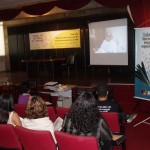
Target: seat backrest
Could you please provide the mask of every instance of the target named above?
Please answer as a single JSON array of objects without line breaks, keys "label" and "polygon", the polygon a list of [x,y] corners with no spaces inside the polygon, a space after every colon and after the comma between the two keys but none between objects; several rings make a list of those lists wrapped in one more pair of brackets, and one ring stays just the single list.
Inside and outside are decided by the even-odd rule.
[{"label": "seat backrest", "polygon": [[67,114],[69,112],[70,108],[58,107],[56,107],[56,111],[57,115],[58,116],[62,118],[64,118],[65,114]]},{"label": "seat backrest", "polygon": [[52,98],[50,94],[45,92],[39,91],[41,92],[38,92],[41,98],[45,101],[52,102]]},{"label": "seat backrest", "polygon": [[55,134],[59,149],[60,150],[99,150],[99,148],[96,137],[92,136],[79,136],[66,133],[65,133],[61,131],[55,131]]},{"label": "seat backrest", "polygon": [[26,104],[15,104],[14,108],[15,112],[17,112],[20,117],[25,118],[26,116],[25,109],[26,111]]},{"label": "seat backrest", "polygon": [[53,138],[50,132],[51,131],[45,131],[33,130],[18,126],[16,126],[15,129],[18,136],[20,140],[23,145],[23,148],[26,150],[56,150],[56,146]]},{"label": "seat backrest", "polygon": [[75,55],[69,55],[67,59],[67,64],[70,65],[74,65],[75,63]]},{"label": "seat backrest", "polygon": [[14,126],[13,126],[9,124],[1,124],[0,127],[0,149],[4,148],[7,149],[22,150],[22,146],[17,135],[15,131]]},{"label": "seat backrest", "polygon": [[102,115],[108,124],[112,132],[120,132],[120,126],[119,122],[118,113],[116,112],[101,112]]},{"label": "seat backrest", "polygon": [[55,109],[53,106],[47,106],[48,114],[49,117],[52,122],[54,122],[56,120],[57,116]]}]

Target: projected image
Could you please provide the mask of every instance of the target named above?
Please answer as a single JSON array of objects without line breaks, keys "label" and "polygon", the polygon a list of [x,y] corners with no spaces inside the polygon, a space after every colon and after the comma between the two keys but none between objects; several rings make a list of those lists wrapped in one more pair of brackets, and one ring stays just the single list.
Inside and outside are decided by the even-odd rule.
[{"label": "projected image", "polygon": [[125,17],[124,19],[120,19],[103,21],[89,23],[89,32],[90,52],[90,64],[93,65],[127,65],[128,63],[128,37],[127,32],[128,34],[127,27],[127,20]]},{"label": "projected image", "polygon": [[[125,52],[127,51],[126,44],[127,46],[126,41],[127,40],[125,40],[121,37],[126,37],[125,33],[126,35],[127,31],[126,33],[126,27],[124,26],[122,27],[118,27],[106,28],[106,31],[104,40],[103,40],[101,45],[100,46],[96,51],[94,48],[94,52],[97,53],[120,53]],[[118,34],[119,33],[121,34]]]}]

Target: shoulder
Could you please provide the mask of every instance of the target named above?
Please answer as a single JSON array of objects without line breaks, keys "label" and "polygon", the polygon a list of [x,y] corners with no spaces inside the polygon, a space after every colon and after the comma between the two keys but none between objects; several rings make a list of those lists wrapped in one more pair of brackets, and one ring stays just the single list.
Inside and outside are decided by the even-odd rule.
[{"label": "shoulder", "polygon": [[22,124],[19,116],[14,110],[12,113],[11,119],[11,123],[14,125],[22,126]]},{"label": "shoulder", "polygon": [[18,112],[17,114],[14,110],[13,112],[11,112],[13,118],[19,118]]}]

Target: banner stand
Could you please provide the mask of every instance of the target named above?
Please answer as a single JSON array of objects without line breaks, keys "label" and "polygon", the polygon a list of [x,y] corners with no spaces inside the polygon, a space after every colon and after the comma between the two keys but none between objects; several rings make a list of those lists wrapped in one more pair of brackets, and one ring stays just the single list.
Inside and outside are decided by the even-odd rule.
[{"label": "banner stand", "polygon": [[133,127],[135,127],[141,124],[142,123],[144,123],[150,125],[150,123],[149,122],[145,122],[150,119],[150,117],[147,118],[134,125]]},{"label": "banner stand", "polygon": [[[150,101],[150,66],[149,68],[150,62],[150,28],[136,28],[135,31],[135,66],[135,97],[137,97],[137,98]],[[135,127],[143,123],[150,125],[150,123],[148,122],[147,122],[150,118],[150,117],[147,118],[134,125],[133,127]],[[140,104],[140,101],[138,101],[135,106],[134,109]]]}]

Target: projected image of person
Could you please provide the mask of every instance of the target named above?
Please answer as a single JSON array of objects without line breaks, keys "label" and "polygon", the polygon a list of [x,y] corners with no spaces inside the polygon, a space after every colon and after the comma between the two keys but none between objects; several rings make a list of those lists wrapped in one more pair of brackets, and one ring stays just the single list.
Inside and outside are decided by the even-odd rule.
[{"label": "projected image of person", "polygon": [[103,41],[100,47],[95,53],[112,53],[125,52],[125,49],[121,45],[119,41],[120,40],[115,39],[111,31],[106,31],[105,39]]},{"label": "projected image of person", "polygon": [[100,47],[95,53],[114,53],[118,51],[118,45],[117,41],[113,39],[113,36],[111,31],[106,31],[106,33],[105,38]]}]

